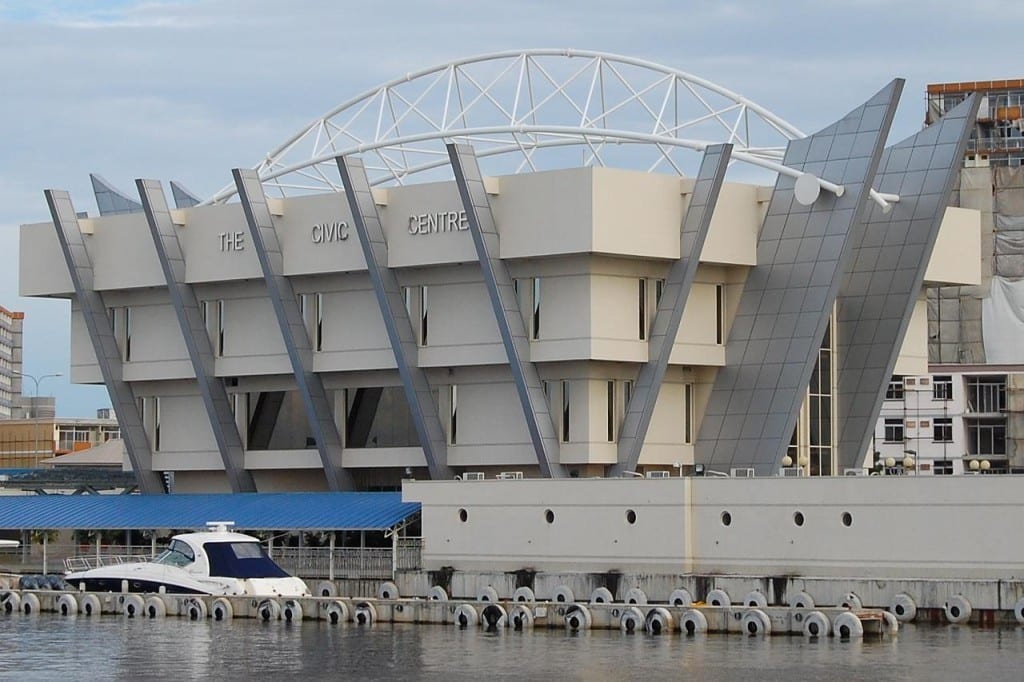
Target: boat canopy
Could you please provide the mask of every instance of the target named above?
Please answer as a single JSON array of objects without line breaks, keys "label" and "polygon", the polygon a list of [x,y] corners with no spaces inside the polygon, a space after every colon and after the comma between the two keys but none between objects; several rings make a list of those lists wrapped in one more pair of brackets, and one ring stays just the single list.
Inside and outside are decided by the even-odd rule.
[{"label": "boat canopy", "polygon": [[211,519],[230,519],[239,530],[357,531],[383,531],[401,526],[421,511],[419,502],[403,502],[401,492],[367,492],[311,493],[280,493],[132,495],[38,495],[0,497],[0,530],[145,529],[204,529]]}]

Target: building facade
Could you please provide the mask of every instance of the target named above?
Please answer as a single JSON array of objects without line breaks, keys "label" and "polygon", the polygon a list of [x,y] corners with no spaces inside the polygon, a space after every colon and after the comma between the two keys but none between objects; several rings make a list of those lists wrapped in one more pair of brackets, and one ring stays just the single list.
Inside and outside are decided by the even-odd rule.
[{"label": "building facade", "polygon": [[[72,299],[72,380],[107,384],[142,490],[158,493],[160,475],[173,473],[177,491],[369,489],[397,488],[403,478],[661,475],[704,468],[740,475],[777,473],[780,467],[804,474],[835,475],[864,461],[889,375],[927,373],[925,286],[977,283],[978,232],[976,212],[945,207],[977,103],[972,99],[931,129],[886,149],[885,143],[902,84],[896,80],[852,112],[813,136],[794,135],[776,160],[754,159],[750,145],[702,145],[702,165],[693,177],[595,166],[482,177],[473,145],[441,146],[457,180],[371,188],[361,157],[337,149],[304,165],[334,164],[345,188],[277,199],[265,194],[280,172],[234,170],[234,188],[198,205],[172,186],[178,209],[170,209],[158,182],[138,180],[139,202],[108,188],[96,192],[102,215],[81,219],[66,192],[46,192],[53,221],[22,226],[21,293]],[[724,181],[729,158],[758,162],[780,172],[774,188]]]},{"label": "building facade", "polygon": [[22,340],[24,313],[10,311],[0,306],[0,419],[10,418],[15,411],[22,392]]}]

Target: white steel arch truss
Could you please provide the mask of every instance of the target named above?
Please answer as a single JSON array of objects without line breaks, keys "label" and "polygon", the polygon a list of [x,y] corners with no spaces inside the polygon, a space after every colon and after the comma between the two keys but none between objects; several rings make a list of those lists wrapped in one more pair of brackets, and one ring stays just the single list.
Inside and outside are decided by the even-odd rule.
[{"label": "white steel arch truss", "polygon": [[[444,64],[400,77],[343,102],[287,139],[254,167],[268,192],[283,196],[342,189],[333,158],[340,155],[361,154],[372,185],[403,184],[414,174],[424,179],[451,178],[445,142],[469,143],[493,175],[584,165],[615,166],[684,174],[700,157],[685,152],[703,152],[708,145],[724,142],[734,145],[732,159],[796,177],[803,174],[780,164],[788,140],[806,136],[799,129],[745,97],[699,77],[652,62],[600,52],[570,50],[536,49],[486,54]],[[235,195],[231,184],[202,203],[219,203]],[[844,188],[815,177],[821,187],[840,195]],[[884,205],[882,196],[872,192],[874,199]]]}]

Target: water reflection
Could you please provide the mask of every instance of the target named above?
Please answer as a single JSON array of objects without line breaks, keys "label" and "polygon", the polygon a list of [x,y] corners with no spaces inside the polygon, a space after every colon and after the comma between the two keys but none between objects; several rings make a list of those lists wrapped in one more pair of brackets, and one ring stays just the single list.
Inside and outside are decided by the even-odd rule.
[{"label": "water reflection", "polygon": [[841,641],[830,637],[811,641],[799,636],[749,637],[736,635],[686,636],[625,635],[617,631],[596,631],[573,634],[558,630],[484,632],[478,629],[462,630],[447,626],[377,624],[369,628],[312,621],[296,624],[248,620],[191,622],[184,619],[63,618],[52,614],[25,616],[0,616],[0,636],[5,652],[0,658],[0,679],[55,679],[72,676],[94,679],[185,679],[252,680],[252,676],[316,680],[358,675],[360,679],[534,679],[587,680],[690,677],[703,680],[871,679],[876,680],[937,679],[1020,679],[1019,666],[1024,649],[1024,631],[1017,627],[998,630],[952,626],[908,625],[896,639]]}]

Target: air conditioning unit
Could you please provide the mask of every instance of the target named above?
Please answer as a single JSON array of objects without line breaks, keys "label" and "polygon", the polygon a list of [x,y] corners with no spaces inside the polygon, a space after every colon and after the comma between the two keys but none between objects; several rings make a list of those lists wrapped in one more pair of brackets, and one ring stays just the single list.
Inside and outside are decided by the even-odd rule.
[{"label": "air conditioning unit", "polygon": [[784,467],[780,469],[780,475],[784,477],[801,477],[806,475],[805,470],[801,467]]},{"label": "air conditioning unit", "polygon": [[475,481],[484,480],[485,476],[484,472],[465,472],[462,476],[462,480],[467,481]]},{"label": "air conditioning unit", "polygon": [[500,480],[519,480],[523,479],[523,472],[519,471],[515,471],[511,472],[501,472],[495,477]]},{"label": "air conditioning unit", "polygon": [[671,473],[667,471],[650,471],[646,473],[646,478],[650,479],[654,479],[669,478],[671,475]]},{"label": "air conditioning unit", "polygon": [[755,477],[755,468],[731,468],[730,473],[731,477],[738,478],[750,478]]}]

